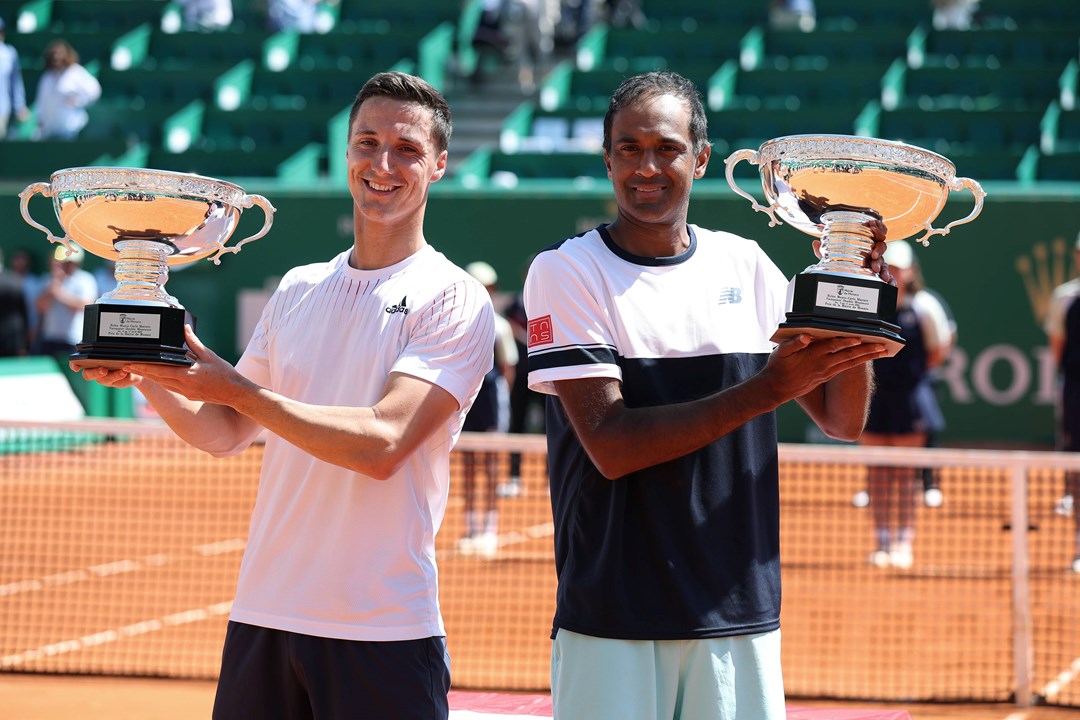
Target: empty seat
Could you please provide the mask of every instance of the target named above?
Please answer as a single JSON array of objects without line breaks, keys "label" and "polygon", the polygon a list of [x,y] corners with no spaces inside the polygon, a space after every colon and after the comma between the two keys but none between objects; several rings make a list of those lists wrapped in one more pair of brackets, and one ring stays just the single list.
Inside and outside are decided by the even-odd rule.
[{"label": "empty seat", "polygon": [[[876,66],[886,65],[895,59],[905,57],[911,28],[905,25],[891,25],[884,27],[877,27],[871,32],[838,28],[822,28],[810,33],[794,31],[770,31],[765,34],[763,44],[764,59],[762,64],[783,69],[794,67],[829,68],[835,65],[845,69],[861,63],[867,63]],[[844,82],[841,71],[834,71],[838,83]]]},{"label": "empty seat", "polygon": [[975,67],[958,67],[954,68],[928,67],[908,69],[905,73],[901,103],[926,109],[957,107],[965,109],[1044,109],[1059,94],[1059,83],[1062,67],[1057,65],[1027,65],[997,68]]},{"label": "empty seat", "polygon": [[376,67],[381,70],[386,70],[404,58],[416,58],[418,52],[417,45],[426,30],[411,25],[403,29],[396,29],[386,26],[379,30],[357,31],[337,31],[316,35],[304,35],[300,37],[294,64],[297,68],[305,70],[352,70],[358,73],[365,72],[365,68]]},{"label": "empty seat", "polygon": [[261,58],[263,44],[268,36],[266,32],[261,30],[238,32],[209,32],[187,31],[171,34],[154,29],[149,42],[148,55],[142,66],[148,69],[184,69],[210,79],[244,60]]},{"label": "empty seat", "polygon": [[66,33],[75,32],[94,32],[113,35],[118,34],[144,23],[156,24],[160,19],[166,4],[166,0],[52,0],[52,6],[50,30]]},{"label": "empty seat", "polygon": [[1076,57],[1079,49],[1077,27],[1041,28],[1024,30],[1001,28],[978,28],[967,30],[929,30],[922,41],[913,46],[908,58],[912,66],[963,66],[1006,67],[1022,65],[1045,65],[1056,64],[1063,68],[1068,61]]},{"label": "empty seat", "polygon": [[567,152],[539,153],[528,152],[515,154],[495,153],[491,157],[490,173],[509,173],[519,179],[574,179],[579,177],[606,178],[606,167],[600,153],[583,153]]},{"label": "empty seat", "polygon": [[[860,107],[880,95],[881,81],[886,69],[885,65],[870,63],[855,63],[840,65],[835,63],[823,68],[804,67],[781,69],[774,66],[735,71],[731,97],[725,101],[731,107],[796,109],[803,107],[819,105],[846,106],[842,112],[849,113],[853,102]],[[843,92],[838,92],[838,78],[842,78]]]},{"label": "empty seat", "polygon": [[898,108],[881,113],[878,134],[882,138],[902,141],[947,155],[958,152],[974,153],[983,148],[995,148],[1001,150],[1022,151],[1039,141],[1041,110],[989,110],[975,111],[956,109],[933,110],[929,111],[913,108]]},{"label": "empty seat", "polygon": [[66,168],[98,164],[103,155],[120,155],[128,147],[124,138],[86,139],[81,138],[77,141],[5,141],[0,154],[0,178],[29,182],[38,181],[47,181],[53,172]]}]

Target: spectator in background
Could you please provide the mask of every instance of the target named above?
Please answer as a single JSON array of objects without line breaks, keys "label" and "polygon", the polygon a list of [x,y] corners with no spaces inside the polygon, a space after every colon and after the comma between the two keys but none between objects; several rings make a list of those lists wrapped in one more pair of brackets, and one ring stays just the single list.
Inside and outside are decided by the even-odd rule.
[{"label": "spectator in background", "polygon": [[178,0],[183,10],[183,29],[190,31],[218,31],[228,29],[233,21],[233,13],[232,0]]},{"label": "spectator in background", "polygon": [[29,353],[35,355],[39,353],[40,340],[39,335],[40,315],[37,310],[37,299],[46,280],[36,272],[36,262],[27,250],[21,249],[13,252],[10,257],[8,264],[12,272],[19,276],[22,285],[27,313],[27,344]]},{"label": "spectator in background", "polygon": [[[510,391],[510,414],[509,433],[544,432],[544,417],[545,395],[528,388],[528,322],[522,293],[518,292],[505,311],[505,316],[510,324],[519,358]],[[502,497],[518,497],[521,493],[521,453],[511,453],[509,480],[497,487],[497,494]]]},{"label": "spectator in background", "polygon": [[2,249],[0,249],[0,357],[19,356],[28,354],[28,312],[21,277],[15,272],[5,269]]},{"label": "spectator in background", "polygon": [[931,0],[930,4],[933,9],[932,21],[934,28],[939,30],[946,29],[967,30],[971,28],[981,0]]},{"label": "spectator in background", "polygon": [[[902,240],[889,242],[884,258],[897,282],[897,324],[906,343],[894,356],[874,360],[875,389],[865,430],[860,439],[861,444],[878,446],[927,447],[931,429],[943,427],[943,419],[931,386],[932,371],[940,365],[952,345],[946,313],[934,296],[924,290],[911,245]],[[869,557],[874,566],[907,569],[913,565],[913,546],[915,535],[916,500],[921,488],[921,469],[909,467],[872,467],[868,472],[869,497],[877,549]]]},{"label": "spectator in background", "polygon": [[0,18],[0,141],[7,137],[10,119],[13,115],[18,120],[24,122],[30,117],[25,98],[25,89],[23,81],[18,53],[13,46],[5,42],[5,24],[3,18]]},{"label": "spectator in background", "polygon": [[[497,489],[499,474],[498,453],[464,451],[464,503],[465,531],[458,543],[458,551],[466,555],[476,554],[485,557],[494,557],[498,549],[498,528]],[[497,311],[494,316],[495,326],[494,363],[485,376],[478,395],[464,421],[463,430],[474,432],[506,432],[509,424],[509,388],[513,381],[518,360],[518,354],[510,323]],[[498,278],[496,272],[487,262],[477,261],[466,266],[466,271],[485,286],[491,298],[495,300]],[[485,480],[482,492],[477,485],[481,467]],[[482,497],[483,511],[477,506]]]},{"label": "spectator in background", "polygon": [[88,121],[87,107],[101,97],[101,87],[97,79],[80,64],[78,54],[70,44],[62,39],[48,43],[44,53],[45,71],[39,79],[35,101],[38,125],[36,137],[42,140],[52,139],[71,140],[75,139]]},{"label": "spectator in background", "polygon": [[[1080,303],[1076,302],[1080,295],[1080,278],[1074,278],[1054,289],[1044,327],[1048,337],[1051,355],[1055,363],[1060,380],[1057,406],[1058,448],[1066,452],[1080,452]],[[1064,493],[1055,505],[1055,511],[1062,515],[1073,515],[1075,524],[1073,557],[1071,568],[1073,572],[1080,573],[1080,515],[1074,505],[1080,497],[1080,473],[1066,471]],[[1080,266],[1080,235],[1074,247],[1074,265]]]},{"label": "spectator in background", "polygon": [[775,30],[799,30],[805,32],[812,32],[816,26],[816,9],[814,0],[769,0],[769,19],[770,27]]},{"label": "spectator in background", "polygon": [[268,0],[267,9],[268,28],[273,31],[288,30],[294,30],[301,33],[311,33],[316,32],[319,5],[319,0]]},{"label": "spectator in background", "polygon": [[516,68],[517,78],[521,91],[527,94],[533,92],[553,52],[555,39],[555,26],[559,19],[560,9],[557,0],[484,0],[480,19],[473,38],[473,46],[480,55],[471,80],[476,83],[484,82],[485,56],[495,56],[500,63],[507,63]]},{"label": "spectator in background", "polygon": [[84,307],[98,298],[96,283],[92,275],[81,267],[85,254],[83,249],[73,245],[74,251],[70,256],[65,246],[57,245],[51,261],[49,277],[37,298],[37,307],[41,320],[41,336],[40,353],[50,355],[70,354],[82,339]]}]

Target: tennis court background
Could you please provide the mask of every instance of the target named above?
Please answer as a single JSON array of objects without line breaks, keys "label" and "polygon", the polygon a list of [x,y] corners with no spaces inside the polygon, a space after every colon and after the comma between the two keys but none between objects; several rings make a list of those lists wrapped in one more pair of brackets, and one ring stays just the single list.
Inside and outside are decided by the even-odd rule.
[{"label": "tennis court background", "polygon": [[[1080,458],[1044,453],[785,445],[781,447],[784,678],[790,697],[945,702],[1017,702],[1080,707],[1080,577],[1070,571],[1073,519],[1053,512],[1066,466],[1080,469]],[[78,424],[0,424],[0,671],[203,678],[216,677],[221,644],[263,451],[258,444],[240,456],[218,460],[188,447],[159,424],[98,421]],[[547,690],[549,634],[555,586],[542,437],[535,436],[464,436],[454,458],[450,505],[438,541],[443,607],[457,688]],[[852,508],[850,497],[864,486],[867,463],[940,467],[946,503],[939,509],[919,509],[915,567],[908,571],[876,569],[865,562],[873,543],[869,510]],[[461,462],[463,451],[496,451],[505,480],[511,450],[522,452],[522,496],[500,499],[500,547],[494,559],[458,555],[455,544],[462,531]]]}]

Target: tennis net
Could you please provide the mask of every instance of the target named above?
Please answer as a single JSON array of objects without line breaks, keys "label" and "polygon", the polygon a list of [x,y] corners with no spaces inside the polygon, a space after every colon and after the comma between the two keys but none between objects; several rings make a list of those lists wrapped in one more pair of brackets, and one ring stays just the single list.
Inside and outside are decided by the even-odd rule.
[{"label": "tennis net", "polygon": [[[1057,453],[852,447],[837,445],[782,445],[781,450],[781,505],[785,684],[790,697],[878,700],[1042,703],[1080,707],[1080,574],[1071,571],[1076,520],[1060,502],[1066,470],[1080,471],[1080,457]],[[96,421],[66,424],[0,422],[0,671],[214,678],[263,454],[259,444],[234,457],[217,459],[190,448],[158,422]],[[452,456],[451,499],[437,542],[441,593],[456,688],[546,691],[555,581],[544,439],[533,435],[465,434]],[[876,567],[866,560],[874,548],[871,508],[853,506],[852,499],[867,486],[868,467],[933,468],[945,498],[940,507],[918,507],[914,562],[910,568]],[[499,484],[497,536],[491,545],[465,544],[464,477],[473,468],[482,487],[490,460]]]}]

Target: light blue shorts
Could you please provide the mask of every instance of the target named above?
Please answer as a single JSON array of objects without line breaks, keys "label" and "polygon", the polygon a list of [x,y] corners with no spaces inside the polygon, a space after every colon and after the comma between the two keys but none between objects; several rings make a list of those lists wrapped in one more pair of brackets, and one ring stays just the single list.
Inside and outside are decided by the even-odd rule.
[{"label": "light blue shorts", "polygon": [[551,676],[554,720],[785,720],[786,714],[781,665],[780,631],[741,636],[688,640],[643,641],[600,638],[559,630],[552,645]]}]

